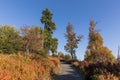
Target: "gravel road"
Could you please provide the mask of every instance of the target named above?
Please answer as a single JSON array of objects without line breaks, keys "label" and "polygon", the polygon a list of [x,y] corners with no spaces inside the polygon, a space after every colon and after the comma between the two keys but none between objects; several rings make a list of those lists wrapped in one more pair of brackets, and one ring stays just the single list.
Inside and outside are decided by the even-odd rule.
[{"label": "gravel road", "polygon": [[65,62],[61,62],[62,68],[60,72],[56,77],[55,80],[84,80],[83,77],[83,75],[79,73],[76,69],[69,64],[68,64]]}]

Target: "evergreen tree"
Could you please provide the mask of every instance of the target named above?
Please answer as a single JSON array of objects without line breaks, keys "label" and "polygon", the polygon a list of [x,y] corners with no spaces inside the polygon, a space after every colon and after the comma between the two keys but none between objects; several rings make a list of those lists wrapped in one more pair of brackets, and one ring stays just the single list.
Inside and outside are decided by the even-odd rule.
[{"label": "evergreen tree", "polygon": [[103,42],[103,40],[101,36],[98,31],[95,30],[95,25],[96,25],[94,21],[92,20],[90,21],[89,36],[89,40],[87,50],[85,56],[85,60],[95,62],[114,62],[115,59],[114,56],[113,56],[111,51],[106,47],[104,47]]},{"label": "evergreen tree", "polygon": [[44,25],[44,29],[51,33],[53,33],[53,30],[56,30],[56,26],[54,22],[53,23],[52,18],[53,14],[49,11],[50,10],[46,8],[42,13],[41,21]]},{"label": "evergreen tree", "polygon": [[82,37],[82,35],[76,36],[76,33],[73,32],[73,28],[72,24],[69,23],[66,29],[66,32],[65,37],[67,40],[67,42],[65,46],[64,47],[65,50],[70,53],[70,54],[73,60],[74,59],[76,58],[76,54],[75,53],[76,48],[78,48],[78,44]]},{"label": "evergreen tree", "polygon": [[[57,41],[59,40],[52,38],[53,31],[56,30],[56,26],[54,22],[53,23],[52,18],[53,14],[49,11],[50,10],[46,8],[42,13],[42,16],[40,20],[42,23],[43,25],[44,23],[44,34],[43,32],[44,37],[43,41],[43,45],[45,52],[46,53],[47,53],[51,50],[53,52],[55,52],[57,49]],[[53,46],[53,44],[54,44],[54,45]]]},{"label": "evergreen tree", "polygon": [[58,39],[54,38],[53,38],[51,46],[51,52],[54,53],[52,54],[57,53],[57,51]]}]

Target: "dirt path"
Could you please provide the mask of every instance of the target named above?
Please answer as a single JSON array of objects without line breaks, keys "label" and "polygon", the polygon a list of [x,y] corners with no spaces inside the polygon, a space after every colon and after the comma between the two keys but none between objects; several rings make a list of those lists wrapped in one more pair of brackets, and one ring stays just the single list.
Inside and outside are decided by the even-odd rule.
[{"label": "dirt path", "polygon": [[61,62],[62,66],[62,68],[60,72],[56,78],[54,79],[57,80],[83,80],[83,76],[79,73],[78,72],[76,69],[69,64],[68,64],[65,62]]}]

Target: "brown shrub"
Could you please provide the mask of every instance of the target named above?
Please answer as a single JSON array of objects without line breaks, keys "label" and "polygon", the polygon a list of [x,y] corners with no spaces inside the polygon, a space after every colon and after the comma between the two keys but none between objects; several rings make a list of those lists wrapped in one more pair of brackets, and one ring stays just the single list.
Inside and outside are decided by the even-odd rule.
[{"label": "brown shrub", "polygon": [[32,55],[24,56],[20,54],[16,55],[14,54],[10,55],[6,55],[0,54],[0,80],[50,80],[52,79],[51,74],[57,74],[59,71],[60,66],[58,66],[60,63],[58,59],[56,58],[51,57],[49,56],[48,58],[44,58],[40,56],[36,55],[37,56]]}]

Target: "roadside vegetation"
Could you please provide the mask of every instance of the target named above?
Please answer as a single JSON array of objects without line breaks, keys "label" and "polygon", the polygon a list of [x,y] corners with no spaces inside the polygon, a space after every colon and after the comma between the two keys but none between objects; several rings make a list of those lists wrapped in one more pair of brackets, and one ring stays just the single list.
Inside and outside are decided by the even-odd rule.
[{"label": "roadside vegetation", "polygon": [[105,46],[102,44],[104,43],[102,38],[98,30],[95,30],[96,23],[92,20],[90,22],[89,35],[89,39],[88,46],[86,52],[85,57],[83,61],[79,61],[74,59],[70,60],[68,60],[68,64],[69,63],[76,67],[80,72],[81,73],[85,75],[85,80],[120,80],[120,62],[119,58],[117,59],[116,60],[112,53],[112,51],[111,51]]},{"label": "roadside vegetation", "polygon": [[23,25],[20,30],[16,29],[15,26],[9,25],[0,25],[0,80],[53,80],[54,76],[57,75],[60,70],[60,62],[58,58],[54,57],[49,55],[50,52],[55,53],[56,53],[57,49],[58,42],[57,38],[53,38],[52,35],[56,28],[55,24],[52,20],[52,16],[53,14],[47,9],[46,9],[42,12],[42,16],[40,20],[44,25],[44,28],[43,28],[39,26],[33,26]]},{"label": "roadside vegetation", "polygon": [[[92,20],[90,21],[89,34],[88,44],[87,49],[85,53],[84,60],[82,61],[78,61],[76,54],[76,50],[78,47],[79,42],[83,39],[83,35],[78,35],[74,32],[74,28],[72,24],[69,23],[66,28],[65,39],[66,37],[66,44],[64,48],[68,54],[65,54],[61,52],[57,52],[58,43],[58,39],[54,37],[53,36],[55,29],[56,31],[56,26],[52,19],[53,14],[48,10],[50,9],[46,9],[42,11],[42,15],[40,21],[44,26],[43,27],[37,26],[33,26],[23,25],[20,30],[16,29],[15,26],[9,25],[0,25],[0,80],[53,80],[55,75],[59,73],[61,67],[59,59],[60,60],[65,60],[72,64],[74,66],[82,73],[85,75],[85,80],[120,80],[120,59],[115,59],[110,49],[104,45],[104,41],[99,31],[95,29],[97,23]],[[50,53],[52,53],[52,56],[50,56]]]},{"label": "roadside vegetation", "polygon": [[35,55],[31,55],[33,54],[25,56],[21,54],[9,54],[11,55],[4,54],[0,54],[0,80],[52,80],[55,75],[59,72],[60,67],[60,63],[58,59],[54,57],[49,56],[45,58],[43,56]]}]

